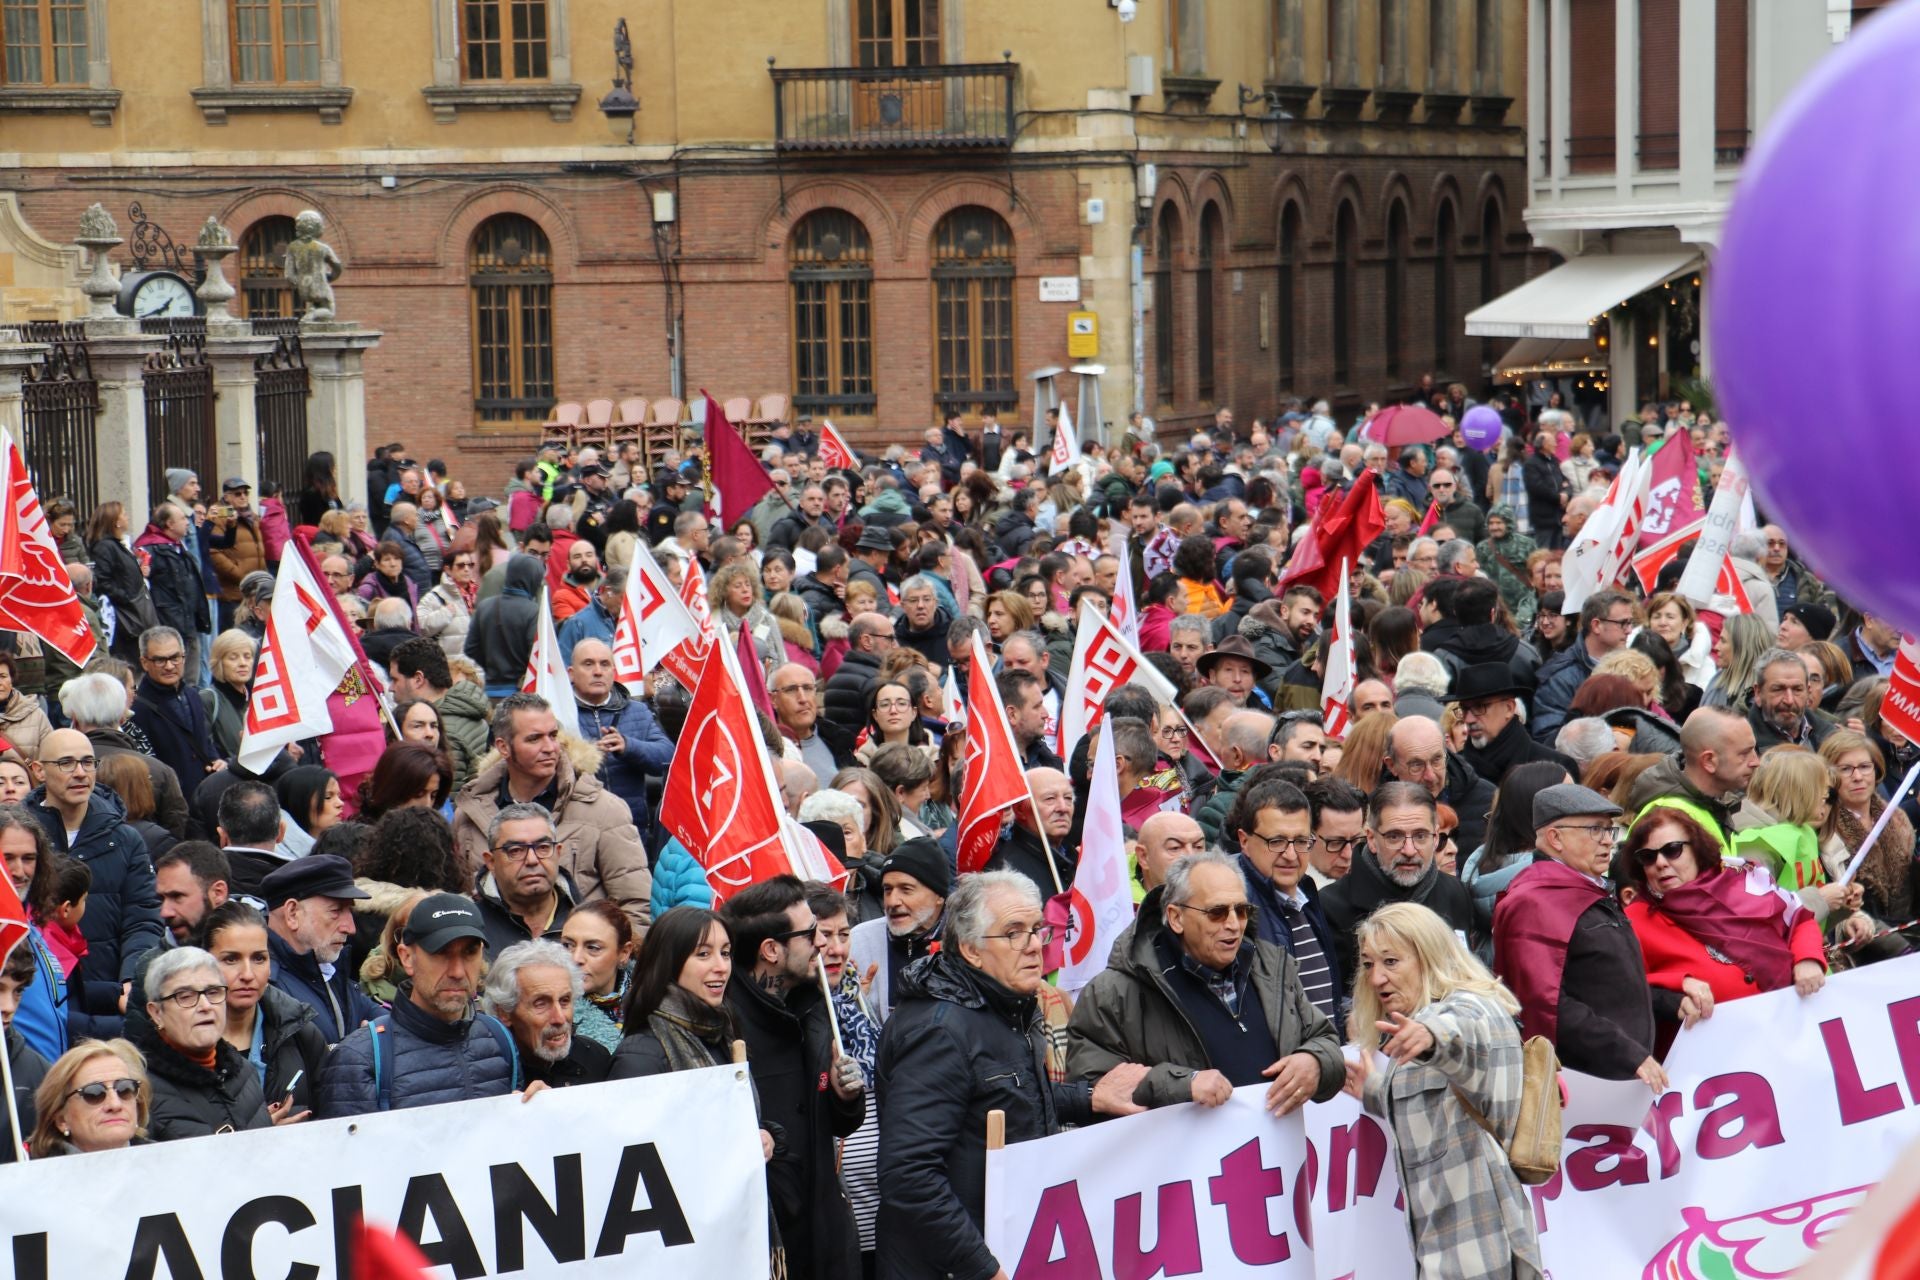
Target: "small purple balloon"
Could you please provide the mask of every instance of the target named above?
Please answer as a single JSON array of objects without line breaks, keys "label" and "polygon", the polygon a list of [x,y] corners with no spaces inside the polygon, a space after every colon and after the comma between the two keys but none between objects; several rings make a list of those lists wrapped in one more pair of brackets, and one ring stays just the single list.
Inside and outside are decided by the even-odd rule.
[{"label": "small purple balloon", "polygon": [[1487,405],[1476,405],[1465,413],[1458,424],[1466,444],[1478,450],[1487,451],[1494,449],[1502,439],[1504,424],[1497,410]]},{"label": "small purple balloon", "polygon": [[1911,141],[1920,125],[1920,96],[1913,93],[1914,67],[1920,64],[1920,4],[1889,7],[1818,65],[1777,114],[1742,174],[1709,285],[1714,384],[1760,504],[1790,532],[1796,552],[1849,602],[1908,631],[1920,631],[1920,534],[1912,476],[1912,364],[1920,339],[1920,167],[1912,164]]}]

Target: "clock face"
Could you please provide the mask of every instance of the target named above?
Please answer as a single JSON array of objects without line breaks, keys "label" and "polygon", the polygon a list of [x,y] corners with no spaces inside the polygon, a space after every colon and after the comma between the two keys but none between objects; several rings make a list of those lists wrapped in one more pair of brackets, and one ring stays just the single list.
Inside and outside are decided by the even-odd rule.
[{"label": "clock face", "polygon": [[173,275],[156,273],[140,284],[133,297],[133,315],[137,318],[162,317],[190,317],[196,314],[196,303],[194,295],[185,281]]}]

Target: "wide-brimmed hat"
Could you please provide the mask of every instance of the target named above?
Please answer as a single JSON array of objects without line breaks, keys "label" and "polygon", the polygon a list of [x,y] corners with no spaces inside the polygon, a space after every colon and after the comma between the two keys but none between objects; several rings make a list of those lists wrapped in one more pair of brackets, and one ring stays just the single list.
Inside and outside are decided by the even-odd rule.
[{"label": "wide-brimmed hat", "polygon": [[1210,678],[1214,667],[1222,658],[1237,658],[1247,661],[1253,669],[1256,680],[1265,678],[1271,674],[1273,667],[1256,655],[1249,641],[1238,635],[1230,635],[1221,641],[1210,651],[1200,656],[1194,665],[1200,674]]},{"label": "wide-brimmed hat", "polygon": [[1454,680],[1452,687],[1441,701],[1449,703],[1459,703],[1504,696],[1523,697],[1529,692],[1516,681],[1509,666],[1504,663],[1483,663],[1465,667]]}]

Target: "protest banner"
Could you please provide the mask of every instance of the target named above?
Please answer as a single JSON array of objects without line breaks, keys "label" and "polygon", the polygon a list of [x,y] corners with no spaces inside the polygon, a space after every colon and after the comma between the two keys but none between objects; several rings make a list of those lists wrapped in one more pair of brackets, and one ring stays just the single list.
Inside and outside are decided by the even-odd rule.
[{"label": "protest banner", "polygon": [[377,1114],[0,1166],[0,1205],[5,1205],[0,1271],[12,1280],[97,1280],[101,1277],[282,1276],[338,1280],[359,1217],[408,1235],[443,1275],[472,1277],[518,1274],[568,1279],[644,1275],[662,1280],[765,1275],[768,1268],[767,1197],[753,1095],[744,1069],[725,1066],[632,1080]]},{"label": "protest banner", "polygon": [[[1548,1183],[1529,1188],[1546,1272],[1554,1280],[1778,1280],[1803,1262],[1920,1134],[1920,956],[1836,975],[1812,998],[1784,990],[1717,1005],[1711,1018],[1681,1033],[1666,1062],[1671,1088],[1655,1102],[1643,1085],[1568,1074],[1562,1168]],[[1279,1120],[1261,1111],[1265,1085],[1254,1085],[1213,1111],[1188,1104],[1084,1128],[988,1153],[986,1241],[1013,1280],[1075,1280],[1160,1273],[1290,1280],[1403,1280],[1415,1274],[1389,1129],[1345,1096]]]}]

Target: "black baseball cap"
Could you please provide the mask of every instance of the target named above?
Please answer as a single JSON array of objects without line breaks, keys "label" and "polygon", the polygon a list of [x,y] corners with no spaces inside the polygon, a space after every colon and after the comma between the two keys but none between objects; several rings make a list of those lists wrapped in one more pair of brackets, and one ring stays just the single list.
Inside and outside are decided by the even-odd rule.
[{"label": "black baseball cap", "polygon": [[438,893],[421,900],[410,912],[401,940],[408,944],[436,954],[460,938],[471,938],[485,942],[478,909],[470,898],[450,893]]}]

